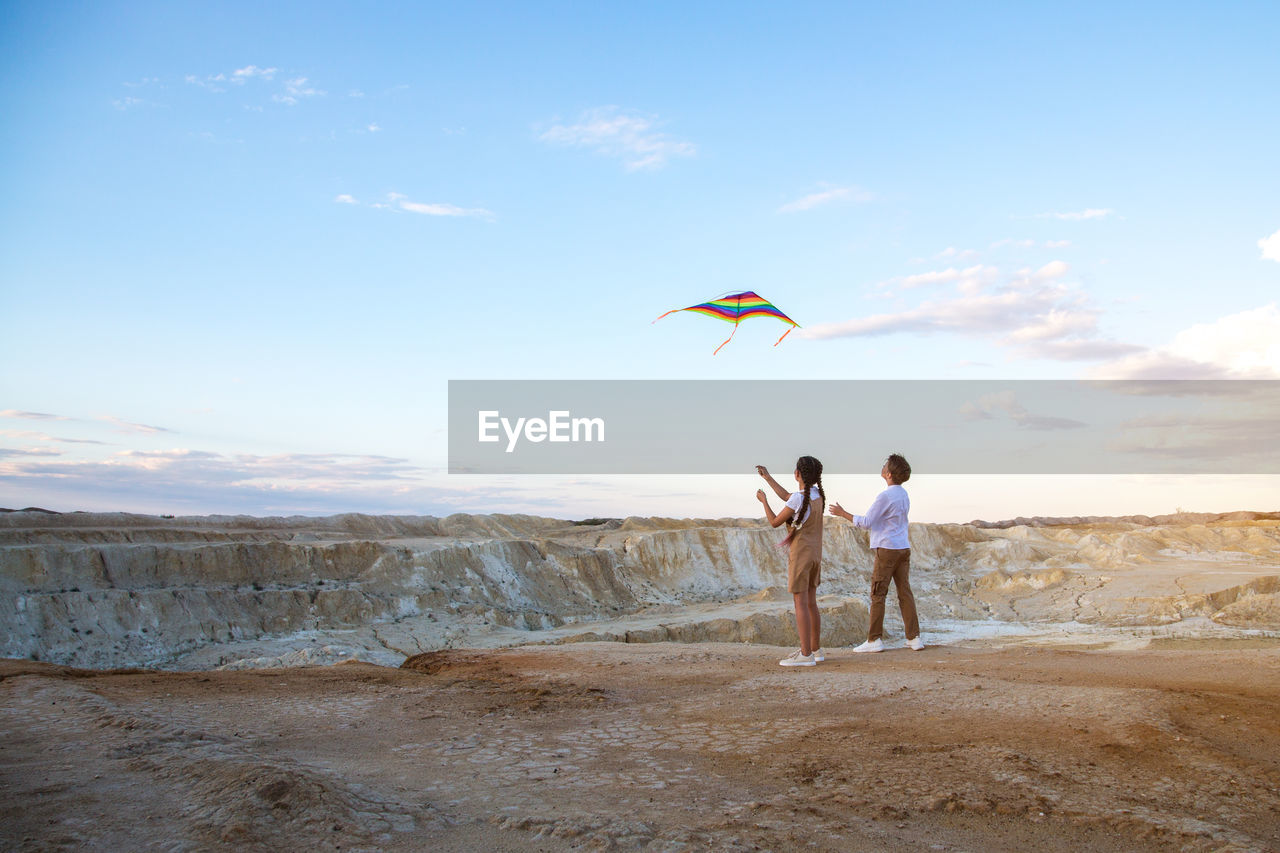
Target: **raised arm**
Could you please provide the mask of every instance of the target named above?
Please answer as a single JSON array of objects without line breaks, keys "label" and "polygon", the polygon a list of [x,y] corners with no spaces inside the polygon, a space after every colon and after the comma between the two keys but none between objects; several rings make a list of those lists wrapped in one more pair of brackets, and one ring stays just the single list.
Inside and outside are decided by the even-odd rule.
[{"label": "raised arm", "polygon": [[882,494],[875,499],[865,515],[860,516],[852,514],[842,508],[838,502],[831,506],[830,511],[833,515],[844,518],[852,522],[857,527],[867,529],[882,518],[889,507],[889,500]]},{"label": "raised arm", "polygon": [[781,500],[785,501],[790,498],[791,493],[784,489],[770,474],[765,466],[757,465],[756,470],[762,476],[773,491]]},{"label": "raised arm", "polygon": [[874,525],[881,521],[890,507],[890,502],[883,492],[873,501],[873,503],[864,516],[853,515],[850,520],[858,527],[869,529]]},{"label": "raised arm", "polygon": [[789,506],[785,506],[776,515],[772,510],[768,503],[768,499],[766,493],[762,490],[758,490],[757,494],[757,498],[762,503],[766,517],[771,527],[778,527],[790,521],[794,515],[794,510]]}]

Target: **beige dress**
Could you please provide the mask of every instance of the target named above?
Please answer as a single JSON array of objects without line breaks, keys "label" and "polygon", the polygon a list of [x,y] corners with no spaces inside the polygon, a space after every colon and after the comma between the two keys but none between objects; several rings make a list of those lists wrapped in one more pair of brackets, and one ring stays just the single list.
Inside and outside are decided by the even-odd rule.
[{"label": "beige dress", "polygon": [[809,588],[817,586],[821,581],[820,566],[822,555],[822,533],[824,506],[824,501],[819,498],[810,500],[808,516],[789,544],[788,591],[793,594],[806,592]]}]

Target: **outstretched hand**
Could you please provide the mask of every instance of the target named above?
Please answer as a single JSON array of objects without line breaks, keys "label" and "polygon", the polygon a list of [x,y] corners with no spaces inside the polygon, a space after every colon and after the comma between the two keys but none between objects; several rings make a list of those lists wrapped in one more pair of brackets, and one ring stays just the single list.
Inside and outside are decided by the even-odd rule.
[{"label": "outstretched hand", "polygon": [[762,489],[757,491],[756,498],[762,503],[767,503],[767,497],[765,492]]},{"label": "outstretched hand", "polygon": [[841,506],[837,501],[829,507],[829,512],[833,515],[842,516],[845,512]]},{"label": "outstretched hand", "polygon": [[758,475],[768,478],[769,473],[766,467],[762,465],[755,466]]}]

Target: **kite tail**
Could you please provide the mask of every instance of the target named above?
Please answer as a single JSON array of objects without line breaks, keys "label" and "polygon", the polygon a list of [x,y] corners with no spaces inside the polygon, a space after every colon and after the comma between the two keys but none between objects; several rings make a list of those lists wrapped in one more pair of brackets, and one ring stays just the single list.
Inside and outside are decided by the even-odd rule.
[{"label": "kite tail", "polygon": [[651,324],[655,323],[659,320],[672,313],[677,313],[677,312],[686,309],[673,309],[666,312],[655,319]]},{"label": "kite tail", "polygon": [[786,332],[775,342],[774,347],[781,343],[781,341],[797,326],[793,326],[788,328]]},{"label": "kite tail", "polygon": [[739,324],[736,321],[734,324],[734,329],[729,338],[724,341],[712,354],[715,355],[731,340],[736,333]]}]

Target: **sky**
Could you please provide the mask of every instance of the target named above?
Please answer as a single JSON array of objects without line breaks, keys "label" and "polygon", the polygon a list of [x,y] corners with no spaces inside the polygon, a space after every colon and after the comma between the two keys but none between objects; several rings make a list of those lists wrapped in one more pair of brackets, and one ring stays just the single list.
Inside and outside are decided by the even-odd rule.
[{"label": "sky", "polygon": [[[990,4],[562,3],[7,3],[0,4],[0,177],[0,506],[172,513],[525,512],[561,517],[610,515],[753,516],[754,463],[789,471],[790,460],[743,460],[744,477],[469,477],[446,474],[446,390],[449,379],[871,379],[1280,378],[1280,97],[1280,9],[1273,3]],[[915,474],[913,496],[918,520],[1279,508],[1280,477],[952,478]],[[651,323],[662,312],[746,288],[761,293],[803,326],[775,348],[779,323],[753,320],[715,357],[727,326],[686,313]],[[828,490],[850,507],[870,502],[888,448],[868,448],[868,471],[828,472]],[[805,404],[781,399],[761,412],[788,429]]]}]

